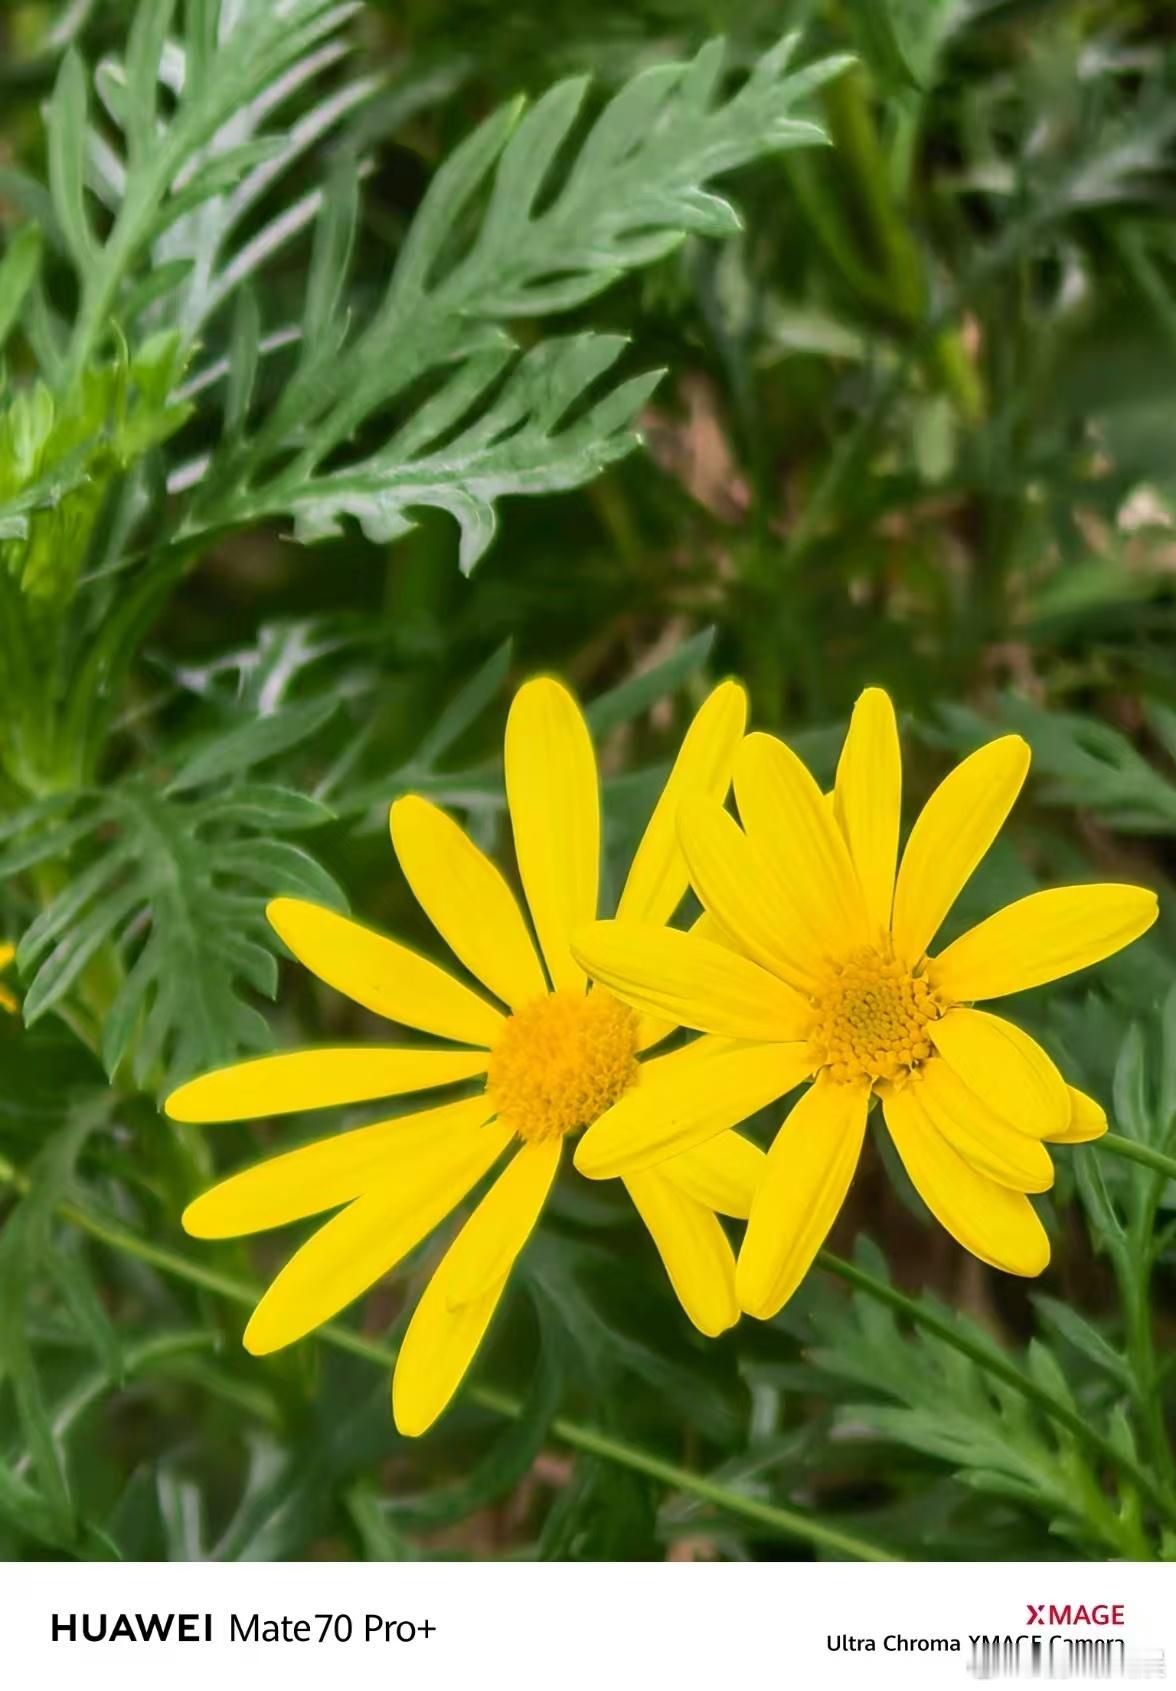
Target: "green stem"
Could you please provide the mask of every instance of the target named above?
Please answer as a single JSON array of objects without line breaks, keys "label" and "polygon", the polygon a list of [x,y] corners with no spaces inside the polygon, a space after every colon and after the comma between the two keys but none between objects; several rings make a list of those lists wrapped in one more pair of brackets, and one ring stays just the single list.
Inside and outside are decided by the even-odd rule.
[{"label": "green stem", "polygon": [[965,1355],[978,1366],[1008,1384],[1102,1458],[1105,1463],[1121,1472],[1170,1524],[1176,1525],[1176,1498],[1145,1469],[1087,1421],[1078,1410],[1054,1396],[1017,1366],[1012,1359],[1005,1359],[980,1342],[972,1340],[949,1319],[850,1262],[824,1250],[816,1257],[819,1265],[847,1283],[883,1303]]},{"label": "green stem", "polygon": [[1096,1143],[1114,1154],[1145,1167],[1153,1174],[1141,1206],[1132,1216],[1127,1234],[1128,1248],[1112,1252],[1124,1316],[1126,1352],[1130,1370],[1134,1407],[1154,1465],[1169,1489],[1176,1490],[1176,1462],[1168,1435],[1161,1387],[1162,1379],[1156,1352],[1151,1303],[1151,1279],[1155,1256],[1153,1242],[1156,1216],[1166,1179],[1176,1178],[1176,1160],[1146,1145],[1114,1133],[1106,1133]]},{"label": "green stem", "polygon": [[[873,265],[880,269],[887,311],[908,330],[920,327],[928,310],[922,258],[905,212],[898,202],[871,105],[868,80],[861,68],[833,79],[823,94],[831,134],[841,163],[848,167],[871,252],[865,266],[867,274]],[[966,352],[958,329],[947,325],[933,337],[927,350],[927,361],[964,420],[977,424],[985,413],[986,399],[980,377]]]},{"label": "green stem", "polygon": [[[888,1561],[900,1559],[865,1540],[802,1513],[750,1498],[592,1427],[559,1416],[550,1423],[553,1435],[572,1448],[596,1456],[695,1496],[723,1510],[791,1538],[801,1539],[821,1550],[864,1561]],[[54,1207],[57,1216],[103,1244],[238,1305],[252,1309],[262,1293],[259,1287],[190,1262],[178,1253],[143,1239],[116,1223],[92,1214],[74,1203],[63,1202]],[[319,1329],[319,1337],[336,1348],[389,1369],[396,1363],[396,1348],[339,1325],[329,1324]],[[468,1395],[483,1408],[514,1420],[523,1410],[516,1398],[486,1387],[473,1387]],[[22,1193],[28,1192],[29,1180],[0,1156],[0,1179]]]},{"label": "green stem", "polygon": [[890,185],[885,158],[872,114],[867,77],[860,67],[834,78],[823,90],[822,98],[839,163],[847,168],[847,178],[862,219],[866,244],[871,248],[870,262],[880,267],[885,278],[887,303],[891,313],[907,325],[918,322],[924,313],[925,293],[921,262],[907,224],[901,219]]},{"label": "green stem", "polygon": [[1134,1406],[1149,1450],[1158,1471],[1169,1488],[1176,1484],[1176,1467],[1167,1433],[1159,1369],[1154,1340],[1150,1293],[1151,1272],[1144,1276],[1121,1279],[1120,1288],[1124,1311],[1127,1356],[1131,1372]]},{"label": "green stem", "polygon": [[1151,1147],[1113,1132],[1107,1132],[1096,1141],[1092,1142],[1097,1148],[1108,1151],[1122,1158],[1136,1162],[1176,1181],[1176,1159]]}]

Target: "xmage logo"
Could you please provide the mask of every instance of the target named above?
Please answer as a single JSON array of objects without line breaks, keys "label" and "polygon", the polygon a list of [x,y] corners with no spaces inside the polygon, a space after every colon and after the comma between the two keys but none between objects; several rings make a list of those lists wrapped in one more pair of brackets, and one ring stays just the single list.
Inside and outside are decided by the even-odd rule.
[{"label": "xmage logo", "polygon": [[1123,1604],[1096,1603],[1090,1606],[1084,1603],[1060,1605],[1051,1603],[1038,1605],[1029,1603],[1027,1607],[1027,1625],[1032,1626],[1124,1626],[1125,1608]]}]

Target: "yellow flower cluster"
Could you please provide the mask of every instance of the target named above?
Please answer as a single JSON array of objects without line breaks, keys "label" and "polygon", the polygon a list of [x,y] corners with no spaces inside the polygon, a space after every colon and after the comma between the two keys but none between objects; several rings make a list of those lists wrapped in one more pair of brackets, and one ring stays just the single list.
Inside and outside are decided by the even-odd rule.
[{"label": "yellow flower cluster", "polygon": [[[188,1206],[183,1224],[199,1238],[231,1237],[334,1211],[282,1269],[251,1316],[244,1343],[259,1355],[293,1342],[339,1312],[412,1251],[493,1172],[494,1176],[438,1261],[408,1326],[393,1380],[394,1419],[405,1434],[423,1433],[444,1409],[470,1365],[574,1137],[574,1168],[590,1179],[621,1178],[687,1315],[705,1335],[777,1311],[802,1281],[854,1178],[873,1100],[913,1183],[944,1228],[987,1264],[1028,1276],[1047,1265],[1049,1242],[1028,1197],[1053,1183],[1047,1143],[1090,1140],[1107,1128],[1102,1109],[1066,1083],[1045,1051],[1016,1025],[975,1006],[1093,964],[1137,938],[1156,917],[1154,894],[1122,884],[1051,889],[1021,900],[932,952],[942,922],[1011,810],[1029,767],[1028,747],[1014,735],[986,744],[949,774],[921,811],[899,860],[901,761],[893,706],[877,688],[858,700],[830,795],[781,740],[745,731],[746,697],[732,681],[717,687],[693,720],[631,866],[612,921],[599,922],[600,812],[595,754],[580,710],[560,683],[540,678],[516,694],[505,739],[506,792],[525,911],[500,871],[444,812],[419,796],[395,802],[391,840],[415,898],[476,986],[354,921],[298,899],[275,899],[269,919],[292,953],[319,978],[367,1009],[434,1042],[301,1051],[240,1063],[180,1086],[165,1107],[179,1122],[233,1121],[451,1088],[446,1100],[299,1147],[227,1179]],[[766,1156],[737,1125],[807,1081]],[[688,933],[669,925],[691,885],[704,912]],[[737,1262],[720,1215],[748,1222]],[[650,1054],[680,1028],[697,1033]]]}]

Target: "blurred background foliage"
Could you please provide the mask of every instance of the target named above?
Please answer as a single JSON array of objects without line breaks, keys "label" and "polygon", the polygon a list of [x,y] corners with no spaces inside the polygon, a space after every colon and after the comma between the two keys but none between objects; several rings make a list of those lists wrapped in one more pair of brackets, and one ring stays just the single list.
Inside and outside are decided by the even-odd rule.
[{"label": "blurred background foliage", "polygon": [[[1091,1148],[1058,1151],[1058,1185],[1041,1206],[1055,1247],[1052,1269],[1030,1286],[986,1271],[929,1223],[900,1168],[876,1137],[831,1245],[841,1252],[777,1319],[704,1344],[684,1322],[641,1233],[610,1189],[562,1194],[530,1249],[468,1391],[427,1440],[408,1444],[391,1429],[381,1347],[396,1342],[437,1245],[365,1301],[348,1335],[257,1363],[238,1346],[249,1291],[289,1241],[210,1249],[182,1239],[177,1215],[201,1181],[299,1133],[299,1126],[177,1130],[156,1113],[162,1079],[246,1049],[363,1036],[365,1017],[265,949],[260,907],[277,890],[330,900],[426,948],[432,942],[388,847],[386,805],[400,790],[424,790],[501,843],[500,742],[512,681],[553,668],[595,708],[612,875],[621,874],[688,713],[714,674],[746,678],[756,725],[783,731],[827,780],[852,699],[870,682],[889,688],[905,722],[908,817],[955,755],[1007,727],[1031,741],[1035,770],[1012,822],[951,918],[957,928],[1040,883],[1097,876],[1168,886],[1176,821],[1176,456],[1176,20],[1159,0],[731,0],[368,4],[332,24],[328,52],[279,115],[299,144],[228,222],[195,209],[140,266],[72,372],[95,198],[114,217],[118,177],[91,145],[81,235],[68,229],[70,54],[122,56],[134,5],[9,5],[0,16],[0,336],[10,330],[0,432],[4,782],[0,867],[26,1016],[0,1025],[0,1554],[147,1557],[780,1557],[876,1553],[951,1558],[1154,1557],[1176,1548],[1176,1481],[1169,1437],[1176,1184]],[[856,55],[802,103],[833,145],[775,152],[751,139],[724,181],[741,225],[699,204],[664,214],[687,238],[609,268],[607,291],[492,310],[533,355],[548,335],[621,337],[571,381],[569,405],[615,361],[628,407],[588,430],[540,498],[506,498],[463,569],[451,502],[378,512],[354,491],[308,516],[264,430],[298,399],[280,447],[297,453],[351,326],[377,321],[397,253],[441,165],[502,102],[590,71],[589,114],[644,68],[693,55],[721,28],[736,72],[761,64],[785,27],[802,31],[798,63]],[[1093,976],[1018,1001],[1024,1019],[1130,1139],[1171,1153],[1176,1123],[1175,933],[1170,910],[1152,935]],[[324,464],[383,449],[363,414],[333,435]],[[445,386],[379,393],[402,431]],[[219,295],[199,264],[214,237],[226,262],[253,253]],[[409,313],[380,355],[399,358],[421,324]],[[477,359],[489,345],[438,342],[439,356]],[[645,446],[625,456],[627,415],[638,414]],[[38,371],[57,396],[50,414],[31,397]]]}]

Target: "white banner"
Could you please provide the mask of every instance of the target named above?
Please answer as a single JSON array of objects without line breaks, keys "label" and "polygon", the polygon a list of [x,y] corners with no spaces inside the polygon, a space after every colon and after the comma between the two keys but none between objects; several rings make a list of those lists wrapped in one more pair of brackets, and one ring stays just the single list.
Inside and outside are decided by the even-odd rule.
[{"label": "white banner", "polygon": [[0,1683],[24,1688],[69,1685],[92,1691],[234,1691],[273,1678],[282,1691],[398,1687],[408,1691],[507,1685],[514,1691],[766,1691],[771,1688],[949,1687],[999,1681],[1162,1682],[1176,1657],[1176,1574],[1171,1565],[1129,1564],[557,1564],[423,1562],[379,1564],[11,1564],[0,1574]]}]

